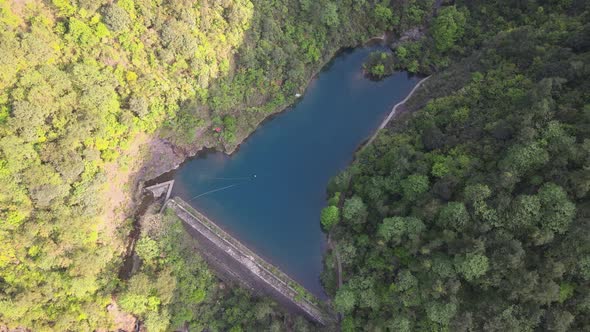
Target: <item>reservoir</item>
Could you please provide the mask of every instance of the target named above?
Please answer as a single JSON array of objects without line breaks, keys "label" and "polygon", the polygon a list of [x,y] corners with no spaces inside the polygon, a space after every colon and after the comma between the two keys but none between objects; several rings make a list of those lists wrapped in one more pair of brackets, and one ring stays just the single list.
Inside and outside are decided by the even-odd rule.
[{"label": "reservoir", "polygon": [[208,152],[186,162],[174,173],[175,184],[172,195],[181,197],[259,255],[278,267],[320,298],[326,298],[319,279],[322,266],[322,258],[326,245],[326,235],[321,231],[319,219],[321,209],[327,204],[326,188],[330,179],[346,168],[360,144],[370,136],[396,103],[404,99],[419,79],[401,72],[379,82],[364,78],[361,67],[368,54],[377,48],[362,48],[341,53],[313,80],[297,104],[262,124],[231,156],[220,153]]}]

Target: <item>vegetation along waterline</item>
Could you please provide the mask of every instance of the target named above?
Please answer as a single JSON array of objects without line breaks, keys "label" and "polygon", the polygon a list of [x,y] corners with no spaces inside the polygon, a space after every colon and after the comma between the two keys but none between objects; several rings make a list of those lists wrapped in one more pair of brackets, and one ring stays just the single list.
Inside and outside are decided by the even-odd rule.
[{"label": "vegetation along waterline", "polygon": [[[218,281],[192,248],[196,245],[173,216],[145,213],[136,250],[142,261],[137,274],[127,281],[117,278],[131,224],[136,183],[169,169],[202,146],[233,148],[268,115],[293,102],[311,76],[341,47],[354,46],[387,30],[394,34],[393,53],[378,51],[368,58],[364,68],[377,80],[398,69],[434,76],[407,102],[402,113],[328,187],[332,201],[323,221],[342,264],[342,287],[337,291],[333,270],[324,269],[324,287],[343,316],[341,330],[578,331],[589,330],[588,163],[589,7],[588,0],[474,1],[344,1],[323,0],[155,2],[141,0],[97,1],[78,0],[28,1],[0,1],[0,309],[0,326],[45,331],[134,329],[135,316],[148,331],[174,330],[311,330],[319,328],[278,308],[274,303]],[[325,266],[333,266],[334,253],[327,253]]]},{"label": "vegetation along waterline", "polygon": [[210,152],[187,162],[174,172],[175,183],[173,194],[181,197],[221,226],[257,253],[277,266],[318,296],[325,297],[319,278],[322,268],[322,255],[326,240],[318,223],[321,207],[326,204],[325,188],[329,180],[348,165],[356,148],[371,135],[396,102],[404,98],[418,80],[403,73],[399,73],[385,80],[375,82],[363,77],[360,66],[369,53],[383,48],[363,48],[341,53],[314,81],[300,101],[293,108],[265,123],[242,144],[237,152],[229,156],[223,153]]}]

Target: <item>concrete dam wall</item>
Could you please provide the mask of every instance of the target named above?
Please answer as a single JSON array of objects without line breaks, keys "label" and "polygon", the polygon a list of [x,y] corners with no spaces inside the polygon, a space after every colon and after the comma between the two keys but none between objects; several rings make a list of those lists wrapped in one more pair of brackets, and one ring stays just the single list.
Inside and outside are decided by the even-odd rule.
[{"label": "concrete dam wall", "polygon": [[230,279],[254,291],[271,297],[291,311],[297,312],[322,325],[328,325],[336,320],[335,314],[323,303],[318,300],[309,292],[295,281],[280,270],[257,255],[236,239],[223,230],[212,221],[178,197],[167,200],[163,208],[169,208],[184,222],[185,228],[198,242],[199,250],[203,257],[222,279]]}]

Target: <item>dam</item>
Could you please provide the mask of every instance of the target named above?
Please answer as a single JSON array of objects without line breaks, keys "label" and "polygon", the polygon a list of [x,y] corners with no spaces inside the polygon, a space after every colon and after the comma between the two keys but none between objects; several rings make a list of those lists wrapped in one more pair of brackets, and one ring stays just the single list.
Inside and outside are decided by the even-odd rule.
[{"label": "dam", "polygon": [[254,292],[271,297],[288,309],[303,315],[315,322],[322,325],[326,325],[335,321],[336,317],[326,304],[321,302],[311,293],[276,267],[260,257],[200,212],[179,197],[169,198],[175,181],[171,180],[144,188],[156,198],[164,196],[164,203],[160,209],[161,213],[168,210],[175,214],[183,223],[188,233],[197,240],[199,252],[205,260],[215,271],[219,277],[229,282],[238,283]]},{"label": "dam", "polygon": [[320,324],[325,325],[334,320],[334,316],[328,313],[328,311],[322,308],[320,302],[310,293],[300,285],[277,268],[258,256],[207,218],[194,209],[180,198],[176,197],[167,201],[166,207],[173,210],[176,215],[185,223],[188,232],[199,241],[200,251],[208,263],[215,266],[218,272],[229,276],[235,281],[255,292],[262,290],[265,295],[270,296],[289,309],[294,309]]}]

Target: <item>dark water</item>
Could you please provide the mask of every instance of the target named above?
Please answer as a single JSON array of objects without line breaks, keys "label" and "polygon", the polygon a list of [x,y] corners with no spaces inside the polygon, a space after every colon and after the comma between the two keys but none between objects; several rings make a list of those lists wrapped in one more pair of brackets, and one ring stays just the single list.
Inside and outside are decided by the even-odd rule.
[{"label": "dark water", "polygon": [[[230,157],[221,153],[210,153],[185,163],[175,173],[174,195],[180,196],[264,258],[276,265],[316,295],[325,297],[319,279],[326,239],[320,228],[319,217],[321,209],[326,205],[326,187],[330,178],[337,174],[349,164],[357,147],[372,134],[394,105],[405,97],[418,81],[402,72],[377,83],[364,78],[361,72],[362,62],[373,48],[364,48],[341,54],[313,81],[298,104],[264,124]],[[217,190],[191,200],[195,196]]]}]

